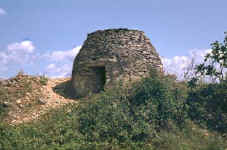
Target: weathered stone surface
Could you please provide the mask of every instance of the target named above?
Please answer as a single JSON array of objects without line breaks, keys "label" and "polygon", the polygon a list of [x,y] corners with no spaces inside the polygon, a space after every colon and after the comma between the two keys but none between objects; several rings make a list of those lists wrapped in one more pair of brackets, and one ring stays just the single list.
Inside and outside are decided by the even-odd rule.
[{"label": "weathered stone surface", "polygon": [[106,88],[110,87],[114,83],[120,80],[123,82],[132,82],[140,79],[148,75],[149,71],[149,67],[155,68],[159,71],[162,71],[162,64],[159,56],[155,49],[148,38],[144,34],[144,32],[136,30],[120,29],[109,29],[107,30],[99,30],[95,32],[89,34],[74,62],[72,74],[72,85],[75,96],[80,97],[85,96],[91,93],[97,93]]}]

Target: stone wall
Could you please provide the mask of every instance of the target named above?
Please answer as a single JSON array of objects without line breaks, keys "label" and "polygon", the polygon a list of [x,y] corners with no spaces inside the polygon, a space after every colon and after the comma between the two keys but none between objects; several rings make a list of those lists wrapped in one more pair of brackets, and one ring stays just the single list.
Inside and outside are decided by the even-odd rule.
[{"label": "stone wall", "polygon": [[[99,87],[107,88],[115,82],[121,80],[124,82],[132,82],[147,76],[149,71],[150,67],[157,69],[158,71],[162,71],[162,64],[159,56],[155,49],[148,38],[144,34],[144,32],[136,30],[120,29],[111,29],[107,30],[99,30],[95,32],[89,34],[74,62],[72,76],[72,85],[76,96],[85,96],[89,93],[96,93],[103,89]],[[99,71],[100,70],[104,71],[104,75]],[[100,83],[105,84],[100,86]]]}]

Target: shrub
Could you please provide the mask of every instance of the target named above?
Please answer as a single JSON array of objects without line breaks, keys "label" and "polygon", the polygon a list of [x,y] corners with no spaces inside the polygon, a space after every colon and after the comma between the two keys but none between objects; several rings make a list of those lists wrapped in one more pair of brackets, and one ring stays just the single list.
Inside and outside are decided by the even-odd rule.
[{"label": "shrub", "polygon": [[146,121],[153,124],[158,130],[162,128],[168,128],[168,121],[172,120],[173,121],[179,125],[183,124],[186,117],[186,113],[185,96],[183,92],[177,88],[172,88],[175,83],[171,81],[168,77],[152,76],[153,77],[143,79],[142,82],[138,83],[133,89],[133,93],[130,97],[131,107],[133,114],[135,114],[136,118],[141,118],[141,117]]},{"label": "shrub", "polygon": [[6,115],[8,110],[8,106],[3,102],[0,102],[0,120],[2,120],[2,118]]},{"label": "shrub", "polygon": [[40,76],[40,83],[43,85],[47,85],[48,80],[47,76],[46,78],[44,74],[43,76]]},{"label": "shrub", "polygon": [[187,102],[189,105],[189,114],[192,120],[193,120],[201,125],[206,125],[209,129],[213,129],[222,132],[227,132],[227,82],[223,82],[219,83],[215,83],[205,84],[201,87],[199,87],[195,90],[191,90],[188,97]]},{"label": "shrub", "polygon": [[146,143],[156,136],[156,132],[160,131],[162,129],[170,129],[172,122],[177,123],[178,126],[183,125],[186,115],[184,101],[184,97],[178,88],[174,90],[170,87],[172,83],[166,78],[162,78],[158,76],[154,77],[155,76],[143,79],[141,82],[137,83],[130,89],[120,87],[116,87],[103,93],[94,100],[88,103],[81,107],[77,116],[79,116],[79,132],[85,136],[87,141],[92,142],[102,142],[122,144],[123,143]]},{"label": "shrub", "polygon": [[94,142],[123,143],[129,141],[132,137],[135,129],[136,123],[133,123],[133,119],[130,114],[129,107],[129,103],[127,99],[127,95],[123,95],[122,88],[119,87],[105,92],[98,96],[96,100],[93,99],[93,101],[86,104],[79,110],[79,131],[85,136],[87,141]]}]

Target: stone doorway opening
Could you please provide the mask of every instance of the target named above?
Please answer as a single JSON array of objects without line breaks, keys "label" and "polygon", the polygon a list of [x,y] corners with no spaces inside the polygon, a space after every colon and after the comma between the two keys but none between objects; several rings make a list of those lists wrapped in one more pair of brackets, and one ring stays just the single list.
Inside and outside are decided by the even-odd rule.
[{"label": "stone doorway opening", "polygon": [[92,73],[93,71],[93,76],[91,77],[92,83],[92,92],[94,93],[98,93],[102,91],[104,91],[105,84],[106,82],[106,71],[105,66],[94,66],[96,67],[91,67]]}]

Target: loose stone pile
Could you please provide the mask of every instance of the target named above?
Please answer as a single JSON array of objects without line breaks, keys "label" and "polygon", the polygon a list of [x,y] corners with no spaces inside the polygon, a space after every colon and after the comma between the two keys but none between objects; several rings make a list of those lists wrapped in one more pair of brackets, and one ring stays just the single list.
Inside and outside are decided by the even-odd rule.
[{"label": "loose stone pile", "polygon": [[35,120],[52,109],[58,108],[66,104],[73,103],[77,103],[77,101],[71,99],[59,93],[63,93],[65,86],[61,86],[66,84],[70,80],[69,78],[51,79],[46,78],[44,83],[44,77],[40,76],[34,76],[19,74],[17,76],[9,79],[0,81],[0,110],[6,112],[2,119],[0,115],[1,122],[6,122],[13,125],[18,124]]},{"label": "loose stone pile", "polygon": [[148,75],[150,68],[158,69],[157,70],[162,72],[162,64],[159,56],[155,49],[148,38],[144,34],[144,32],[136,30],[120,29],[110,29],[106,30],[99,30],[88,35],[87,39],[84,43],[77,57],[75,58],[73,67],[72,76],[72,81],[73,93],[78,97],[85,96],[91,93],[95,93],[99,92],[104,89],[110,87],[114,83],[120,80],[123,82],[133,82],[138,80]]}]

